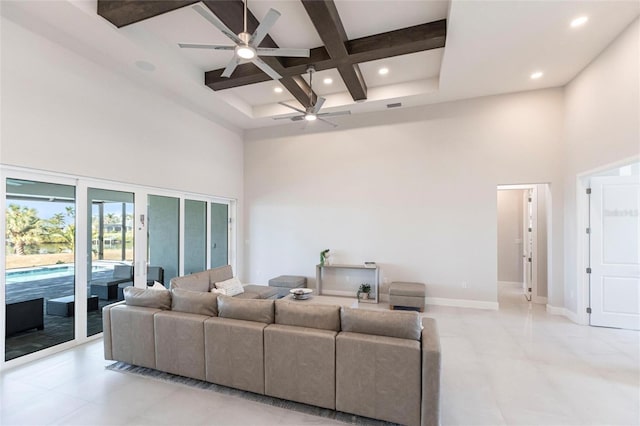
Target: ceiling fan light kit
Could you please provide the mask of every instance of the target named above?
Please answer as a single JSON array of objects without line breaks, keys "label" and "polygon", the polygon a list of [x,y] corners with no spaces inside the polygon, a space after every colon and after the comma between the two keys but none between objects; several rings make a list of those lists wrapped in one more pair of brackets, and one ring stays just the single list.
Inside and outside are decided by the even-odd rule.
[{"label": "ceiling fan light kit", "polygon": [[300,113],[300,115],[289,117],[274,117],[274,120],[289,119],[292,121],[301,121],[299,120],[314,121],[318,120],[337,128],[337,124],[330,122],[322,117],[328,117],[351,114],[350,110],[326,113],[321,113],[319,112],[323,105],[326,99],[322,97],[318,97],[314,105],[313,102],[312,96],[313,92],[313,74],[315,71],[315,67],[311,64],[307,69],[309,76],[309,102],[310,106],[304,110],[295,107],[283,102],[277,102],[281,105]]},{"label": "ceiling fan light kit", "polygon": [[310,53],[309,49],[276,48],[260,48],[259,46],[281,14],[276,9],[270,9],[252,35],[247,32],[247,0],[244,4],[244,31],[236,35],[219,19],[212,13],[199,4],[193,5],[193,9],[235,43],[235,45],[224,45],[180,43],[178,47],[217,50],[234,50],[234,56],[223,71],[221,77],[229,78],[240,63],[244,61],[251,62],[273,79],[278,80],[283,77],[258,56],[309,57]]}]

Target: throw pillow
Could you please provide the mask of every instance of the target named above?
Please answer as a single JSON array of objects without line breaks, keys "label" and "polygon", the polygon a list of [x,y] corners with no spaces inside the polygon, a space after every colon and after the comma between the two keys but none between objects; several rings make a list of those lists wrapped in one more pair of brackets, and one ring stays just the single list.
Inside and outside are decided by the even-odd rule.
[{"label": "throw pillow", "polygon": [[225,291],[227,296],[235,296],[239,294],[244,293],[244,289],[241,283],[236,276],[234,278],[224,281],[215,283],[215,287],[218,289],[221,289]]},{"label": "throw pillow", "polygon": [[155,280],[153,286],[148,287],[149,289],[156,290],[166,290],[166,287],[161,283]]},{"label": "throw pillow", "polygon": [[222,289],[220,289],[213,287],[210,292],[213,293],[215,293],[217,295],[226,295],[226,290]]},{"label": "throw pillow", "polygon": [[211,316],[217,316],[217,294],[192,291],[180,289],[172,289],[172,310],[175,311]]},{"label": "throw pillow", "polygon": [[167,310],[171,309],[171,294],[168,289],[160,290],[143,289],[130,286],[123,289],[126,305],[145,307]]}]

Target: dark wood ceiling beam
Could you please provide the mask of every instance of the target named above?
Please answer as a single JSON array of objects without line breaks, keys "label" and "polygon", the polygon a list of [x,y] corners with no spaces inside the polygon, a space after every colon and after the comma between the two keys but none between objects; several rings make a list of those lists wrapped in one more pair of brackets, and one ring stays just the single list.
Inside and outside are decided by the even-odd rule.
[{"label": "dark wood ceiling beam", "polygon": [[[317,71],[329,69],[401,55],[419,52],[444,47],[446,38],[446,20],[440,20],[407,28],[365,37],[348,41],[344,44],[349,52],[349,56],[339,59],[332,59],[324,47],[311,49],[311,54],[309,58],[282,58],[283,72],[277,71],[284,76],[292,76],[304,74],[308,65],[314,65]],[[218,90],[250,84],[252,77],[250,73],[236,76],[236,72],[229,80],[219,77],[223,69],[207,72],[207,85],[213,89]],[[263,74],[260,70],[256,69],[252,72]]]},{"label": "dark wood ceiling beam", "polygon": [[[98,14],[119,28],[128,25],[184,7],[197,3],[197,0],[98,0]],[[205,73],[205,84],[215,90],[222,88],[238,87],[237,81],[244,81],[247,85],[271,80],[266,74],[252,64],[245,64],[237,67],[231,78],[221,78],[222,69]],[[244,30],[244,4],[242,0],[215,1],[211,0],[202,1],[229,29],[238,34]],[[300,81],[293,79],[293,75],[286,73],[281,58],[273,57],[262,57],[264,61],[283,77],[280,82],[304,107],[309,106],[309,87],[304,80]],[[249,10],[247,18],[247,31],[252,34],[260,23]],[[261,43],[260,47],[279,47],[268,34]],[[214,89],[211,85],[214,81],[218,83]],[[314,103],[317,97],[313,94]],[[211,31],[218,31],[213,27]],[[225,84],[232,80],[232,84]]]},{"label": "dark wood ceiling beam", "polygon": [[119,28],[175,10],[198,2],[198,0],[97,0],[97,13],[117,27]]},{"label": "dark wood ceiling beam", "polygon": [[[333,0],[301,0],[304,7],[325,46],[327,52],[331,59],[338,61],[348,58],[349,54],[345,44],[348,40],[348,38],[335,4]],[[337,67],[337,69],[342,78],[354,101],[365,100],[367,96],[367,88],[357,63],[346,63]]]},{"label": "dark wood ceiling beam", "polygon": [[446,39],[446,19],[432,22],[376,35],[361,38],[348,41],[346,45],[349,52],[349,59],[354,62],[364,62],[413,53],[444,47]]}]

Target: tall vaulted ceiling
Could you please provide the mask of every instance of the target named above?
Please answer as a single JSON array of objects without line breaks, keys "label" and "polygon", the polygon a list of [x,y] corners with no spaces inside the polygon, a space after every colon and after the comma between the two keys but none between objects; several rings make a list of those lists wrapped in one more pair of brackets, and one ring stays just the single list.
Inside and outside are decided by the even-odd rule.
[{"label": "tall vaulted ceiling", "polygon": [[[287,124],[288,120],[274,121],[274,117],[291,115],[292,111],[277,103],[284,102],[305,107],[319,95],[327,99],[322,111],[351,110],[352,116],[336,117],[336,123],[352,119],[355,114],[388,109],[391,104],[402,108],[459,99],[565,85],[592,60],[628,25],[640,14],[640,7],[637,1],[535,1],[327,0],[249,0],[248,28],[251,33],[271,7],[282,14],[261,45],[311,49],[310,58],[263,58],[284,77],[276,82],[251,64],[240,65],[230,78],[220,77],[233,52],[178,48],[178,43],[230,44],[230,40],[193,10],[194,0],[91,0],[21,1],[3,0],[0,5],[2,15],[80,54],[128,77],[202,115],[213,117],[238,128],[251,128]],[[237,34],[242,30],[243,4],[241,0],[209,1],[200,2]],[[580,28],[570,28],[571,20],[582,15],[590,17],[588,23]],[[315,65],[312,97],[305,71],[309,64]],[[531,80],[531,72],[544,71],[543,78]],[[381,68],[389,69],[385,76],[378,73]]]}]

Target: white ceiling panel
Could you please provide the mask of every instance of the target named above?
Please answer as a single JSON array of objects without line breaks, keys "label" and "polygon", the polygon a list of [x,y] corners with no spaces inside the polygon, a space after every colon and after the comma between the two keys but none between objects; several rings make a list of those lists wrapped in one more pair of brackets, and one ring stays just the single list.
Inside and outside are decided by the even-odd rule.
[{"label": "white ceiling panel", "polygon": [[[435,50],[426,51],[368,62],[360,64],[360,68],[368,87],[376,87],[426,79],[439,76],[440,68],[444,49],[433,49]],[[387,68],[389,72],[385,75],[380,75],[378,71],[382,68]]]},{"label": "white ceiling panel", "polygon": [[349,40],[354,39],[439,20],[446,18],[449,5],[449,1],[428,0],[396,0],[392,1],[374,0],[334,0]]},{"label": "white ceiling panel", "polygon": [[315,48],[323,45],[323,44],[314,27],[301,2],[296,0],[250,0],[248,6],[256,18],[261,21],[271,7],[281,13],[281,17],[276,22],[269,34],[280,47],[299,48]]}]

